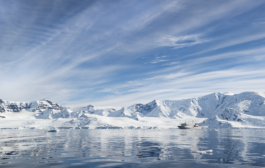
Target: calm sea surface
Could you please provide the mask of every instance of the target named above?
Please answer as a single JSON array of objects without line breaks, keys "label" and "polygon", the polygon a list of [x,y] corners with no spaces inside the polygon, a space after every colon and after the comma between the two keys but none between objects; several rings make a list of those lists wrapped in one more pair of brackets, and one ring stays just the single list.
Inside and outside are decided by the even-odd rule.
[{"label": "calm sea surface", "polygon": [[[206,129],[200,130],[180,130],[176,129],[166,130],[125,130],[121,129],[107,130],[62,130],[56,133],[50,133],[45,130],[0,130],[0,167],[153,167],[194,167],[198,168],[207,167],[265,167],[265,130],[242,130],[228,129],[210,130]],[[200,152],[206,150],[213,150],[212,153]]]}]

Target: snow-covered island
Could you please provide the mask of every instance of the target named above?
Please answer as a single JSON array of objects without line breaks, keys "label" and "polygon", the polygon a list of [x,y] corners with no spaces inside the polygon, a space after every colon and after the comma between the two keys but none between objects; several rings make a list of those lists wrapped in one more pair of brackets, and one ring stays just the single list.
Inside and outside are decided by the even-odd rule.
[{"label": "snow-covered island", "polygon": [[248,92],[244,92],[239,94],[225,93],[215,93],[197,98],[178,100],[155,100],[146,104],[135,104],[129,107],[115,108],[98,108],[91,105],[84,107],[72,107],[62,106],[45,99],[31,102],[19,102],[0,100],[0,129],[43,129],[60,128],[87,129],[100,129],[105,128],[109,129],[122,128],[132,129],[167,128],[175,128],[183,122],[199,123],[200,126],[211,128],[265,128],[265,93]]}]

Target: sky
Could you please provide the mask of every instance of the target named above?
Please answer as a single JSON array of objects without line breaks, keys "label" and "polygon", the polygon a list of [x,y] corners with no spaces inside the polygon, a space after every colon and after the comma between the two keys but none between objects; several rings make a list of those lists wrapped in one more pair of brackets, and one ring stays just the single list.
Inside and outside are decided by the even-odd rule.
[{"label": "sky", "polygon": [[197,97],[216,92],[226,92],[239,93],[247,91],[265,92],[265,0],[224,0],[220,1],[200,0],[127,0],[35,0],[0,0],[0,98],[4,100],[23,101],[31,101],[41,99],[47,99],[63,105],[84,106],[91,104],[97,106],[129,106],[135,103],[147,103],[155,99],[161,99],[174,100]]}]

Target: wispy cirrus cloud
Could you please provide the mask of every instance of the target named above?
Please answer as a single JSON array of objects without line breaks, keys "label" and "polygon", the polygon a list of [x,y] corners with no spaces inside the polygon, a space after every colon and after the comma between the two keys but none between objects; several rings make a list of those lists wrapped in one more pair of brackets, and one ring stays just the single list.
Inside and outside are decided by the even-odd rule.
[{"label": "wispy cirrus cloud", "polygon": [[[263,83],[265,78],[264,63],[257,60],[265,59],[265,54],[260,54],[263,49],[254,49],[252,50],[245,50],[240,53],[228,52],[225,57],[213,55],[212,58],[198,60],[193,62],[187,62],[177,66],[173,70],[172,68],[167,71],[155,72],[153,77],[139,80],[131,81],[125,84],[113,87],[111,86],[106,90],[101,90],[104,92],[115,92],[120,94],[111,98],[111,103],[115,105],[115,101],[120,102],[131,102],[138,103],[142,101],[147,103],[149,101],[156,98],[159,99],[174,99],[187,98],[199,96],[213,92],[230,92],[239,93],[245,91],[250,91],[265,92]],[[225,69],[221,66],[225,67],[231,65],[231,63],[221,65],[217,65],[210,63],[219,59],[228,59],[231,57],[239,58],[238,62],[239,62],[238,66],[233,68]],[[257,61],[261,63],[254,65],[240,65],[249,62],[250,55],[253,62]],[[95,102],[95,104],[108,104],[107,100],[103,101]],[[202,64],[207,66],[207,68],[199,66]],[[211,71],[214,67],[219,69]],[[258,57],[255,61],[252,59]]]}]

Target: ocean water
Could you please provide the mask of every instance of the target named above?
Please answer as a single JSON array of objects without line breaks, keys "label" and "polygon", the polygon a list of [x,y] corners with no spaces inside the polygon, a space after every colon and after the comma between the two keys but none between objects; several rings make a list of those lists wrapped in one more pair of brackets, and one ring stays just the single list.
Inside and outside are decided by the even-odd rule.
[{"label": "ocean water", "polygon": [[[161,130],[157,129],[143,130],[134,130],[118,129],[108,130],[104,129],[94,130],[69,130],[65,129],[55,133],[45,132],[48,130],[0,130],[0,167],[126,167],[150,167],[154,168],[159,167],[194,167],[198,168],[203,167],[265,167],[265,130],[249,129],[227,129],[211,130],[207,129],[197,130],[181,130],[177,129]],[[206,150],[212,150],[211,153],[202,152]]]}]

